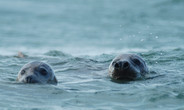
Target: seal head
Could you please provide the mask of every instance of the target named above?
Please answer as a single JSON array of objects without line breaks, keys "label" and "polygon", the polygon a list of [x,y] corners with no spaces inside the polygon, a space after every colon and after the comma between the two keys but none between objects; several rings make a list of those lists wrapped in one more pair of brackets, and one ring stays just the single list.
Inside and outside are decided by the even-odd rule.
[{"label": "seal head", "polygon": [[57,84],[58,81],[57,80],[51,67],[47,64],[43,62],[35,61],[24,65],[19,72],[18,75],[17,81],[19,82],[28,83],[40,83],[44,84],[48,83],[53,84]]},{"label": "seal head", "polygon": [[134,80],[143,78],[146,74],[147,72],[148,74],[148,69],[146,64],[144,60],[139,56],[134,54],[122,54],[114,58],[109,67],[109,75],[112,79],[121,80]]}]

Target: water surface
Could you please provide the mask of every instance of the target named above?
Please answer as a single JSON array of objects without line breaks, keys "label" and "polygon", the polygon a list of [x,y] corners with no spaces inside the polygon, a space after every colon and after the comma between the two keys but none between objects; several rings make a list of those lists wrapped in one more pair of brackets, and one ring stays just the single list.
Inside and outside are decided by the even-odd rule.
[{"label": "water surface", "polygon": [[[184,0],[156,0],[152,1],[142,0],[62,0],[0,0],[0,91],[0,109],[5,110],[17,109],[44,110],[58,110],[62,109],[67,110],[75,109],[108,110],[127,110],[131,109],[144,110],[161,110],[165,109],[170,110],[180,110],[184,109],[184,70],[183,66],[184,62],[184,17],[183,13],[184,9]],[[148,76],[160,76],[153,79],[134,81],[123,83],[118,83],[112,82],[108,75],[108,67],[112,59],[120,53],[134,53],[143,57],[147,64],[151,72]],[[24,64],[36,60],[44,61],[52,66],[59,82],[57,86],[53,85],[23,84],[16,83],[17,73]],[[15,57],[19,50],[28,56],[25,58],[19,58]]]}]

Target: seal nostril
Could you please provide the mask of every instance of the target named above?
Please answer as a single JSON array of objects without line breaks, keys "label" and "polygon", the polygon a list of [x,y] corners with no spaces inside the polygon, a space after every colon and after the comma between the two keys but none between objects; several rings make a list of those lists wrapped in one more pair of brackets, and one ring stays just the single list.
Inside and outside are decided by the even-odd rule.
[{"label": "seal nostril", "polygon": [[123,69],[127,69],[129,67],[129,63],[128,62],[124,62],[123,67]]},{"label": "seal nostril", "polygon": [[32,79],[31,75],[30,77],[29,75],[26,79],[27,84],[28,83],[31,83]]},{"label": "seal nostril", "polygon": [[116,63],[115,63],[114,67],[117,69],[128,69],[130,65],[128,61],[120,61]]},{"label": "seal nostril", "polygon": [[120,64],[119,63],[115,63],[114,67],[115,65],[115,68],[120,68]]}]

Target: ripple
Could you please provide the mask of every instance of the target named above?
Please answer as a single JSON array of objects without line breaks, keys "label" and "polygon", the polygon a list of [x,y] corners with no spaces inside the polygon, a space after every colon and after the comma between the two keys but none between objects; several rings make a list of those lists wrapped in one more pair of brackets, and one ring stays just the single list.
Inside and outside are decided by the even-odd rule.
[{"label": "ripple", "polygon": [[56,57],[71,57],[71,55],[60,51],[54,50],[52,50],[44,54],[46,55]]}]

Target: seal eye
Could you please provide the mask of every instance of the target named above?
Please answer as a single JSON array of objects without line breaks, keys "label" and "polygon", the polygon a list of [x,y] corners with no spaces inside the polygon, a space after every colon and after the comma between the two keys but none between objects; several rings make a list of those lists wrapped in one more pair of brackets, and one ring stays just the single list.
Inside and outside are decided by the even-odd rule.
[{"label": "seal eye", "polygon": [[142,64],[141,63],[138,59],[133,59],[133,62],[138,65]]},{"label": "seal eye", "polygon": [[26,71],[24,70],[22,70],[21,73],[21,75],[24,75]]},{"label": "seal eye", "polygon": [[40,71],[39,69],[41,75],[46,76],[47,75],[47,71],[45,69],[41,68],[40,67]]}]

